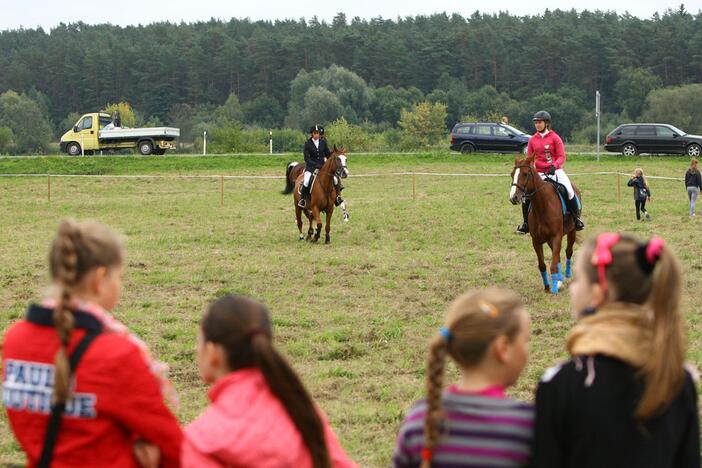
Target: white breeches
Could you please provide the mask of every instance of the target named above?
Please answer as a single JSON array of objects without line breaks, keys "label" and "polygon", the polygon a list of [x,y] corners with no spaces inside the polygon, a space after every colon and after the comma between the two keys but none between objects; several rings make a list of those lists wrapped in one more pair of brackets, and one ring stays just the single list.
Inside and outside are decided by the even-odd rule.
[{"label": "white breeches", "polygon": [[304,171],[303,178],[303,185],[306,187],[308,187],[312,174],[312,172],[306,171]]},{"label": "white breeches", "polygon": [[575,195],[572,185],[567,175],[563,169],[557,169],[553,176],[548,175],[544,173],[539,173],[542,179],[550,178],[562,184],[566,187],[569,199],[572,199]]}]

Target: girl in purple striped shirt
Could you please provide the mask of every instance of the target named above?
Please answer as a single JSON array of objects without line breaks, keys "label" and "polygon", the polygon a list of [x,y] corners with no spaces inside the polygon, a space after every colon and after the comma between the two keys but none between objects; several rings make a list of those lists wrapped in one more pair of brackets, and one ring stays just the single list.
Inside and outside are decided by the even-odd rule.
[{"label": "girl in purple striped shirt", "polygon": [[[507,397],[504,390],[516,382],[526,364],[528,356],[529,317],[520,299],[513,292],[496,289],[465,294],[454,301],[449,310],[444,325],[431,341],[426,374],[427,398],[417,402],[407,415],[399,433],[393,459],[393,467],[454,467],[523,466],[527,464],[530,455],[534,416],[532,406]],[[442,392],[446,354],[454,360],[461,372],[460,381]]]}]

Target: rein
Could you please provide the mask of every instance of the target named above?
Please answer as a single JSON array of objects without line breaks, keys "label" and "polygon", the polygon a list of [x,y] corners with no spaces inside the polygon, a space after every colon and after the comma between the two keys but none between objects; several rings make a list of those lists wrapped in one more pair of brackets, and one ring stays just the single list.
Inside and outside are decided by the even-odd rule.
[{"label": "rein", "polygon": [[535,168],[529,164],[516,166],[514,167],[518,169],[525,167],[529,168],[525,184],[521,186],[517,183],[513,183],[510,185],[515,187],[523,193],[523,198],[530,199],[545,186],[547,185],[545,182],[539,187],[530,192],[527,192],[527,185],[528,187],[530,176],[535,178],[534,174]]}]

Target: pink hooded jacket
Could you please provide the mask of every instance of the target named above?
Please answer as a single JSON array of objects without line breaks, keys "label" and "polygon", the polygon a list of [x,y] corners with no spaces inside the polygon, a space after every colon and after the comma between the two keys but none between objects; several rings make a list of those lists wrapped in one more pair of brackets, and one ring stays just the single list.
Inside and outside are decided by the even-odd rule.
[{"label": "pink hooded jacket", "polygon": [[[186,427],[181,453],[181,463],[183,467],[195,467],[204,468],[225,466],[271,468],[295,467],[304,468],[312,467],[310,455],[299,433],[282,404],[269,388],[262,373],[257,369],[249,368],[233,372],[222,378],[213,385],[208,394],[211,404],[198,418]],[[343,450],[326,418],[320,410],[329,453],[333,467],[346,468],[356,467]]]}]

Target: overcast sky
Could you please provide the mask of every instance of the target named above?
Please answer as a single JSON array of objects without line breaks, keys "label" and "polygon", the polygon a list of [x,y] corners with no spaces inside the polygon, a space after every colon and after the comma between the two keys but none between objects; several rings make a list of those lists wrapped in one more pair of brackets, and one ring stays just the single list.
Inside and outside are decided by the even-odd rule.
[{"label": "overcast sky", "polygon": [[[467,17],[477,10],[486,13],[505,11],[516,15],[539,14],[544,8],[568,10],[614,10],[620,13],[628,12],[636,17],[647,18],[668,8],[676,9],[682,0],[561,0],[552,2],[515,0],[486,1],[428,0],[357,0],[341,3],[319,0],[245,0],[174,0],[166,1],[132,0],[90,1],[70,0],[66,2],[54,0],[0,0],[0,30],[43,27],[47,31],[61,22],[67,23],[81,21],[89,24],[108,23],[121,25],[150,23],[155,21],[190,22],[215,18],[227,20],[233,17],[255,20],[263,19],[310,18],[316,14],[320,20],[330,21],[338,12],[344,12],[349,20],[354,17],[371,18],[380,16],[387,19],[407,16],[426,15],[438,12],[457,13]],[[688,11],[695,14],[702,9],[702,0],[684,1]]]}]

